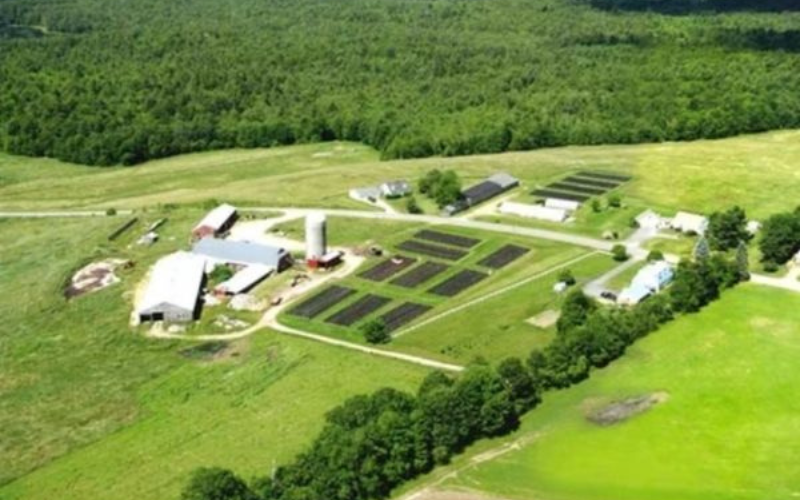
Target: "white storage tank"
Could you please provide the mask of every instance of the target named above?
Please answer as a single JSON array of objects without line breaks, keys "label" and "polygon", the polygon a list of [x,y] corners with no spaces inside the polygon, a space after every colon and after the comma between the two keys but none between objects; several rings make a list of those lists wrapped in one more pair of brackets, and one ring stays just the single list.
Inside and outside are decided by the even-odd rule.
[{"label": "white storage tank", "polygon": [[307,261],[315,261],[326,255],[326,216],[322,213],[311,213],[306,218],[305,232],[306,238],[306,257]]}]

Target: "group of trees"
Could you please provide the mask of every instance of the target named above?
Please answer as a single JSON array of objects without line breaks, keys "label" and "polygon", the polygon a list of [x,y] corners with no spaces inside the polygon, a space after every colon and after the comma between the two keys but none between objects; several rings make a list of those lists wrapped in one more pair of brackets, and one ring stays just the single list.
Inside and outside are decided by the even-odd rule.
[{"label": "group of trees", "polygon": [[356,396],[327,414],[325,426],[310,448],[289,465],[278,468],[273,474],[256,480],[249,486],[228,471],[217,469],[200,469],[192,477],[182,496],[183,500],[353,500],[385,498],[395,486],[448,461],[452,455],[478,439],[505,434],[516,428],[520,416],[538,403],[539,397],[536,385],[520,359],[508,359],[495,368],[482,364],[473,364],[457,379],[435,371],[423,381],[415,395],[391,389],[382,389],[369,396]]},{"label": "group of trees", "polygon": [[[430,0],[234,0],[138,1],[123,6],[112,0],[5,0],[0,3],[0,148],[14,153],[54,157],[93,165],[130,164],[183,152],[232,147],[255,147],[337,139],[361,141],[379,149],[385,158],[486,153],[570,144],[626,143],[717,137],[800,125],[800,75],[796,66],[798,13],[740,12],[735,17],[688,13],[681,17],[621,10],[615,15],[593,8],[591,1],[509,0],[438,2]],[[655,0],[625,0],[625,6],[653,4]]]},{"label": "group of trees", "polygon": [[462,187],[460,179],[455,171],[449,170],[443,172],[437,169],[429,170],[419,181],[418,186],[419,192],[427,196],[437,203],[439,208],[455,203],[462,199]]},{"label": "group of trees", "polygon": [[396,486],[449,461],[453,455],[478,439],[506,434],[517,427],[521,415],[535,407],[545,390],[566,388],[587,378],[592,369],[604,367],[621,356],[631,344],[672,319],[677,312],[695,312],[719,296],[720,289],[737,284],[742,278],[737,258],[731,259],[728,254],[710,251],[693,262],[681,262],[675,280],[668,292],[654,296],[632,308],[603,308],[580,290],[571,291],[564,300],[555,338],[545,349],[532,351],[526,363],[516,358],[506,359],[495,368],[477,361],[456,379],[437,371],[427,377],[414,395],[390,389],[382,389],[370,396],[355,396],[327,414],[325,427],[308,450],[291,463],[248,484],[228,471],[217,469],[200,469],[193,475],[182,496],[182,500],[360,500],[386,498]]},{"label": "group of trees", "polygon": [[759,245],[765,267],[776,267],[787,262],[800,251],[800,206],[793,211],[774,215],[765,221],[761,230],[762,234]]}]

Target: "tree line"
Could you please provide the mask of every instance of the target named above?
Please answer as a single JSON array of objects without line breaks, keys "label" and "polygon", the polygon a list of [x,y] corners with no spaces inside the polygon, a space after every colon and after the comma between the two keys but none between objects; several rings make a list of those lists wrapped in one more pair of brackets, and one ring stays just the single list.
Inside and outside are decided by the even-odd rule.
[{"label": "tree line", "polygon": [[739,261],[725,253],[709,251],[708,255],[700,251],[696,260],[681,262],[677,271],[675,281],[666,293],[654,296],[632,308],[605,308],[576,289],[564,299],[555,339],[546,348],[534,350],[525,362],[517,358],[509,358],[494,366],[479,361],[472,364],[457,378],[437,371],[426,376],[415,394],[385,388],[370,395],[353,397],[326,415],[324,428],[309,447],[292,462],[248,483],[227,469],[202,467],[193,473],[181,496],[182,500],[362,500],[387,498],[397,486],[451,460],[453,456],[479,439],[504,435],[518,428],[520,417],[537,406],[545,391],[566,388],[587,378],[593,369],[604,367],[624,354],[629,346],[681,313],[695,312],[717,298],[722,290],[733,286],[746,277],[741,271]]},{"label": "tree line", "polygon": [[630,6],[675,3],[627,0],[612,13],[582,0],[356,0],[187,0],[180,2],[140,0],[122,5],[112,0],[5,0],[0,6],[0,106],[0,148],[13,153],[52,157],[92,165],[136,164],[151,159],[192,151],[236,147],[259,147],[338,139],[364,142],[380,150],[384,158],[487,153],[571,144],[629,143],[706,138],[800,126],[800,69],[796,58],[799,13],[736,9],[722,16],[690,11],[680,16],[660,15],[656,9],[638,11]]}]

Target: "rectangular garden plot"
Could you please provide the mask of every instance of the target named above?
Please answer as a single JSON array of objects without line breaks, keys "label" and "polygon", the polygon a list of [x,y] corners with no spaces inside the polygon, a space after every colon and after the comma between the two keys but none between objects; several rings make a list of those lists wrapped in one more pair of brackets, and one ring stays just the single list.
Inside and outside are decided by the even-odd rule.
[{"label": "rectangular garden plot", "polygon": [[458,260],[466,256],[467,252],[462,250],[430,244],[414,240],[408,240],[398,245],[398,248],[402,249],[402,250],[447,260]]},{"label": "rectangular garden plot", "polygon": [[599,172],[587,171],[583,171],[578,173],[579,175],[587,177],[625,182],[632,179],[632,177],[626,175],[614,173]]},{"label": "rectangular garden plot", "polygon": [[391,332],[404,325],[410,322],[429,311],[433,307],[426,305],[418,304],[410,302],[406,302],[381,316],[381,319],[384,323],[387,330]]},{"label": "rectangular garden plot", "polygon": [[539,189],[532,192],[533,195],[535,196],[547,198],[554,198],[574,201],[581,202],[588,200],[591,196],[577,194],[567,193],[546,189]]},{"label": "rectangular garden plot", "polygon": [[501,269],[529,252],[529,249],[514,245],[505,245],[505,246],[483,259],[477,264],[494,269]]},{"label": "rectangular garden plot", "polygon": [[418,260],[414,258],[402,256],[396,256],[386,260],[379,264],[360,274],[361,278],[379,282],[383,281],[413,265]]},{"label": "rectangular garden plot", "polygon": [[416,238],[464,248],[472,248],[478,244],[482,240],[429,230],[421,230],[413,236]]},{"label": "rectangular garden plot", "polygon": [[430,293],[446,297],[451,297],[476,284],[489,276],[487,274],[471,270],[464,270],[455,275],[429,290]]},{"label": "rectangular garden plot", "polygon": [[324,311],[332,307],[355,293],[355,290],[346,287],[338,286],[333,286],[301,303],[290,311],[292,315],[310,319],[315,317]]},{"label": "rectangular garden plot", "polygon": [[619,186],[622,183],[619,181],[614,181],[604,180],[585,178],[577,176],[571,176],[563,180],[563,182],[567,182],[575,184],[580,184],[584,185],[604,188],[609,189],[613,189]]},{"label": "rectangular garden plot", "polygon": [[432,262],[427,262],[420,265],[408,272],[394,279],[389,283],[406,288],[413,288],[425,282],[449,269],[449,266],[440,263]]},{"label": "rectangular garden plot", "polygon": [[349,326],[366,316],[379,309],[390,302],[392,299],[373,294],[368,294],[358,300],[354,303],[331,316],[325,322],[343,326]]},{"label": "rectangular garden plot", "polygon": [[571,191],[592,195],[599,195],[604,193],[608,190],[604,188],[593,187],[589,186],[582,186],[569,183],[565,182],[558,182],[547,186],[548,188]]}]

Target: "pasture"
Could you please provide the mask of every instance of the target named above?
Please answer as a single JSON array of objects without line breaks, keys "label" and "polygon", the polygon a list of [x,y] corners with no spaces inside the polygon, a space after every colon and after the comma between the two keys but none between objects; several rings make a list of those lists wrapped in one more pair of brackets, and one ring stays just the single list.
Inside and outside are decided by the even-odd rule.
[{"label": "pasture", "polygon": [[[644,498],[656,500],[724,500],[787,499],[798,495],[800,468],[795,458],[800,442],[800,403],[794,395],[800,376],[796,368],[800,347],[800,330],[796,322],[800,299],[796,294],[745,284],[700,313],[683,317],[635,345],[624,358],[593,374],[590,380],[565,391],[548,394],[543,405],[526,417],[521,430],[510,439],[524,439],[527,445],[463,472],[443,485],[443,489],[468,489],[512,499],[573,500],[639,500]],[[609,425],[598,425],[587,418],[596,410],[629,398],[658,394],[660,403],[645,412]]]},{"label": "pasture", "polygon": [[[800,131],[786,131],[724,139],[680,143],[552,148],[529,152],[415,160],[380,161],[376,151],[359,144],[337,142],[266,149],[221,151],[186,155],[151,162],[132,168],[93,168],[40,159],[26,159],[5,155],[0,156],[0,209],[27,209],[100,207],[135,208],[164,203],[197,203],[214,198],[244,205],[281,206],[322,206],[366,209],[366,205],[348,199],[348,189],[396,178],[416,179],[431,168],[458,170],[467,186],[496,171],[506,171],[522,179],[521,193],[554,182],[575,171],[604,170],[632,175],[634,179],[617,190],[625,202],[634,207],[649,207],[671,213],[680,209],[707,212],[739,204],[758,219],[796,205],[793,187],[800,179],[796,166],[800,158]],[[606,224],[602,217],[586,216],[585,226],[592,232]],[[611,226],[618,229],[627,219],[613,222]]]},{"label": "pasture", "polygon": [[[348,397],[389,385],[412,390],[427,371],[411,365],[371,358],[265,331],[216,352],[186,351],[196,343],[147,339],[128,326],[133,288],[156,257],[185,244],[187,231],[203,210],[170,211],[159,242],[152,247],[128,247],[135,234],[127,234],[111,244],[105,238],[126,219],[120,217],[79,220],[0,220],[0,291],[5,299],[0,304],[0,440],[0,499],[91,498],[160,500],[177,496],[189,470],[197,466],[213,464],[232,467],[247,474],[267,474],[272,466],[288,460],[307,444],[321,426],[323,413]],[[119,271],[121,282],[100,291],[67,301],[63,296],[63,286],[72,272],[90,260],[112,256],[134,259],[135,267]]]}]

